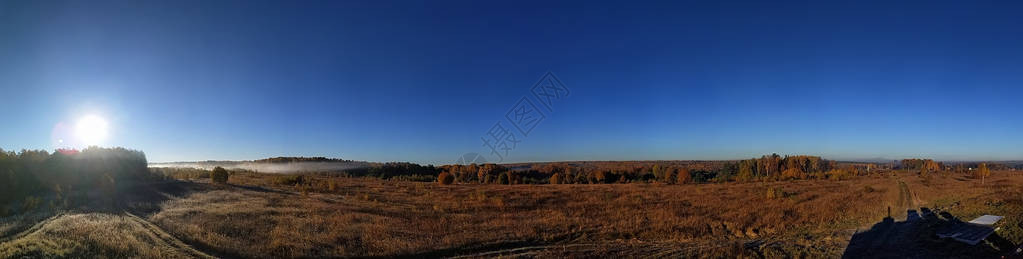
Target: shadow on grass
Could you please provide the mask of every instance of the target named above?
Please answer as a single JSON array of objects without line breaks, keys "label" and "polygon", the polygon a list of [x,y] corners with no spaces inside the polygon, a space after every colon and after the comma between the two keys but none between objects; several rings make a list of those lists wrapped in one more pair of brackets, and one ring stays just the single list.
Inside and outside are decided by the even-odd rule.
[{"label": "shadow on grass", "polygon": [[127,211],[142,217],[146,217],[161,210],[160,205],[169,200],[185,197],[193,193],[212,190],[214,187],[207,184],[173,180],[163,181],[131,183],[119,187],[115,196],[112,200],[113,206],[108,207],[102,206],[85,207],[89,210],[116,213],[122,211]]},{"label": "shadow on grass", "polygon": [[[212,184],[187,181],[169,180],[170,181],[153,182],[133,185],[120,189],[116,209],[133,213],[143,218],[147,218],[151,215],[157,213],[162,209],[159,205],[168,200],[186,197],[194,193],[234,187],[247,190],[259,191],[263,188],[231,185],[224,186]],[[201,252],[220,258],[243,258],[242,255],[211,246],[205,243],[190,239],[186,237],[177,237],[184,243]],[[271,190],[265,190],[264,192],[278,192]]]},{"label": "shadow on grass", "polygon": [[227,186],[229,186],[233,187],[250,191],[265,193],[287,194],[293,194],[288,192],[278,190],[270,189],[258,186],[251,186],[232,184],[227,184]]},{"label": "shadow on grass", "polygon": [[928,208],[921,208],[919,213],[915,210],[908,210],[906,220],[898,222],[890,215],[874,225],[868,230],[854,234],[841,258],[990,258],[996,258],[1011,253],[1016,246],[1002,237],[996,232],[987,237],[984,241],[975,245],[971,245],[951,239],[942,239],[937,236],[937,232],[963,223],[947,212],[935,213]]}]

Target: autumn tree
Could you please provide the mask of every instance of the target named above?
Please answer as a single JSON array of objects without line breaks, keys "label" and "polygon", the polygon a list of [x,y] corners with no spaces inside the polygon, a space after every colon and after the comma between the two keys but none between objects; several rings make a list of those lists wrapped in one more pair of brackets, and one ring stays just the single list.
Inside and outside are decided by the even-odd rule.
[{"label": "autumn tree", "polygon": [[981,163],[978,168],[976,175],[982,179],[982,185],[984,184],[986,177],[990,175],[990,171],[986,163]]},{"label": "autumn tree", "polygon": [[652,169],[655,177],[657,180],[666,183],[670,183],[672,182],[673,174],[675,169],[670,167],[668,168],[662,167],[658,165],[654,165]]},{"label": "autumn tree", "polygon": [[679,184],[684,184],[690,182],[692,177],[691,176],[689,170],[685,167],[677,169],[676,175],[675,182]]},{"label": "autumn tree", "polygon": [[454,181],[454,176],[451,174],[447,172],[443,172],[439,174],[437,179],[439,184],[445,185],[449,185],[453,183]]},{"label": "autumn tree", "polygon": [[651,169],[652,172],[655,178],[655,179],[664,181],[662,180],[665,178],[664,173],[667,170],[663,170],[660,166],[655,164]]},{"label": "autumn tree", "polygon": [[787,180],[794,179],[803,179],[805,176],[804,172],[797,167],[792,167],[794,168],[789,168],[782,172],[782,178]]},{"label": "autumn tree", "polygon": [[[441,173],[445,172],[449,174],[453,179],[453,181],[464,182],[468,182],[470,178],[474,178],[476,177],[471,177],[463,172],[462,165],[456,164],[453,165],[441,166]],[[439,173],[438,176],[439,178]]]},{"label": "autumn tree", "polygon": [[509,184],[522,184],[523,182],[521,175],[514,171],[504,171],[503,175],[504,174],[506,174],[508,178],[509,182]]},{"label": "autumn tree", "polygon": [[608,173],[602,170],[596,170],[591,174],[590,179],[590,183],[606,183],[608,177]]},{"label": "autumn tree", "polygon": [[753,173],[754,168],[752,164],[751,160],[743,160],[740,164],[739,171],[736,176],[736,180],[742,182],[747,182],[752,180],[754,176]]},{"label": "autumn tree", "polygon": [[575,174],[573,179],[571,181],[576,184],[582,184],[589,183],[589,175],[585,170],[581,170]]}]

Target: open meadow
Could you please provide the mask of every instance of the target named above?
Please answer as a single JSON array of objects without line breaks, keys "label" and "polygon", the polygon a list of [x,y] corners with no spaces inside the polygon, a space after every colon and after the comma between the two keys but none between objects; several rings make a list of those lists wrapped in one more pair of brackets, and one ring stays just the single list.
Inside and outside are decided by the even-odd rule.
[{"label": "open meadow", "polygon": [[1023,258],[1023,122],[1018,115],[1023,88],[1023,1],[442,1],[0,0],[0,258],[825,258]]},{"label": "open meadow", "polygon": [[182,180],[167,179],[149,183],[121,186],[117,198],[108,203],[66,207],[41,205],[31,211],[0,217],[0,257],[246,257],[251,258],[274,257],[596,257],[639,256],[666,257],[747,257],[751,258],[863,256],[853,237],[869,231],[890,213],[896,221],[906,220],[907,210],[924,208],[967,219],[984,214],[1006,215],[996,235],[1008,243],[971,246],[920,234],[910,246],[916,254],[952,257],[1002,256],[1023,240],[1020,217],[1023,213],[1023,175],[1016,171],[995,171],[984,182],[952,173],[936,173],[925,176],[896,170],[843,180],[804,180],[738,183],[676,184],[657,183],[546,185],[448,184],[315,174],[284,176],[240,171],[232,173],[226,184],[212,184],[209,178]]}]

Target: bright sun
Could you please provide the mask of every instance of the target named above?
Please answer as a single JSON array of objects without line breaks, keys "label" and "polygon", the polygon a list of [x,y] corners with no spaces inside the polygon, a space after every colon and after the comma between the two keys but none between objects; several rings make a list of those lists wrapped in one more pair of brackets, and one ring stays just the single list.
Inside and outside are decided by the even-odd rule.
[{"label": "bright sun", "polygon": [[79,120],[75,128],[76,136],[82,143],[88,146],[99,145],[107,138],[108,123],[103,118],[95,115],[87,115]]}]

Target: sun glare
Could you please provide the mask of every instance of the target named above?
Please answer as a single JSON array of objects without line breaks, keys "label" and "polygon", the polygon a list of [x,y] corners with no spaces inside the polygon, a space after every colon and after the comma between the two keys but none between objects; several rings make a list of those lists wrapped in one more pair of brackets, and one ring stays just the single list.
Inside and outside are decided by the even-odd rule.
[{"label": "sun glare", "polygon": [[107,136],[108,126],[107,122],[101,117],[94,115],[89,115],[81,118],[78,122],[75,130],[77,138],[84,144],[88,146],[99,145],[105,140]]}]

